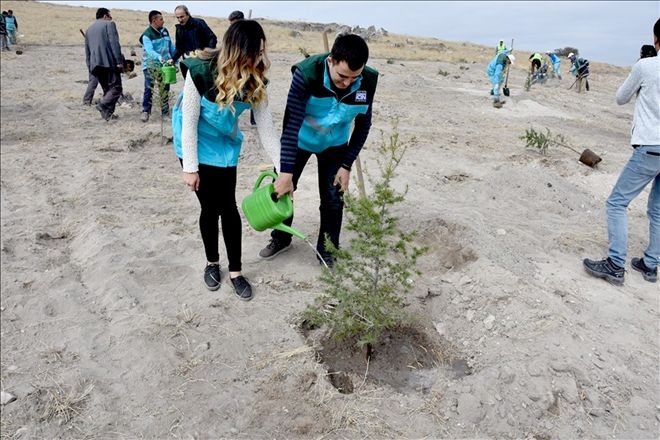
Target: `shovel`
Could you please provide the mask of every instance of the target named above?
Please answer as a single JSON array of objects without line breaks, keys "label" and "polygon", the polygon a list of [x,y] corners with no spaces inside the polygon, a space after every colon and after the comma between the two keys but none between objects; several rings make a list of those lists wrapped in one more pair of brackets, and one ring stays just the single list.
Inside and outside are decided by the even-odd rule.
[{"label": "shovel", "polygon": [[[510,64],[511,63],[507,64],[507,69],[506,73],[505,84],[503,88],[503,94],[508,97],[509,95],[510,97],[510,91],[508,87],[508,80]],[[511,53],[513,49],[513,42],[514,40],[512,38],[511,47]]]}]

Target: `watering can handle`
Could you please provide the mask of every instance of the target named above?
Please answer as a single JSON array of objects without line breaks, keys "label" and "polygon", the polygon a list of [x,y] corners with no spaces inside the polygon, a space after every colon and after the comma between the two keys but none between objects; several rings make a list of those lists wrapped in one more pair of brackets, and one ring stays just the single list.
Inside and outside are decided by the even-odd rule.
[{"label": "watering can handle", "polygon": [[274,181],[279,176],[273,171],[263,171],[259,177],[258,178],[253,189],[253,192],[257,190],[261,185],[262,180],[267,177],[272,177]]}]

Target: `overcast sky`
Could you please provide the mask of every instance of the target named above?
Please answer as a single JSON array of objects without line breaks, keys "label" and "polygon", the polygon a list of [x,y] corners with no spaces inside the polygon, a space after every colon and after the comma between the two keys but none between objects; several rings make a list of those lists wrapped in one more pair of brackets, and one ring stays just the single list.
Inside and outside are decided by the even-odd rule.
[{"label": "overcast sky", "polygon": [[[592,60],[625,66],[633,64],[639,57],[639,50],[642,44],[653,44],[652,29],[655,22],[660,16],[660,1],[614,1],[610,2],[556,1],[481,2],[359,1],[230,1],[181,1],[48,1],[54,3],[148,11],[152,9],[173,12],[176,5],[183,3],[187,5],[192,15],[227,17],[232,10],[240,9],[247,15],[251,8],[253,18],[264,18],[325,23],[334,22],[347,25],[367,27],[372,25],[397,33],[456,41],[465,41],[494,46],[501,37],[509,44],[514,38],[514,46],[524,50],[545,51],[569,46],[578,48],[581,56]],[[174,23],[165,23],[173,33]]]}]

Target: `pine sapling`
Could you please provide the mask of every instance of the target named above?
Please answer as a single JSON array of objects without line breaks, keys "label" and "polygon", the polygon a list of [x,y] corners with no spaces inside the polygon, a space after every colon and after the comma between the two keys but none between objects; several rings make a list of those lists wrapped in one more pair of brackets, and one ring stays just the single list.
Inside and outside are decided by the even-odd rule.
[{"label": "pine sapling", "polygon": [[365,348],[368,359],[373,347],[384,330],[391,329],[410,320],[405,310],[404,295],[411,289],[410,276],[421,274],[416,268],[417,259],[428,249],[414,245],[415,231],[401,231],[398,226],[398,219],[392,212],[392,207],[405,200],[405,193],[397,193],[392,187],[395,170],[400,163],[408,147],[416,142],[414,138],[407,142],[401,142],[395,125],[389,139],[383,139],[379,149],[381,178],[377,181],[368,176],[373,188],[373,193],[365,197],[355,197],[348,193],[344,194],[346,221],[345,229],[354,234],[346,247],[336,249],[328,239],[325,244],[335,259],[334,269],[322,271],[321,280],[325,286],[324,294],[319,297],[315,305],[310,305],[303,314],[307,321],[314,326],[327,326],[332,336],[339,340],[355,337],[357,346]]}]

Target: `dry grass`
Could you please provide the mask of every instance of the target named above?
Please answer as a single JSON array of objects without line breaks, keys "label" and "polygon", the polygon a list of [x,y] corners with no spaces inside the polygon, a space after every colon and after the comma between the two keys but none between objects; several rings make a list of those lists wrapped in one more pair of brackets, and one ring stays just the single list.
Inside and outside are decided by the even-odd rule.
[{"label": "dry grass", "polygon": [[47,388],[48,397],[43,416],[44,420],[50,421],[55,418],[59,419],[60,424],[65,424],[72,420],[75,416],[79,415],[84,405],[94,388],[93,384],[82,382],[73,387],[67,392],[59,383],[55,382],[54,386]]},{"label": "dry grass", "polygon": [[[24,35],[20,43],[30,45],[82,45],[84,41],[79,29],[85,30],[94,20],[96,8],[78,6],[58,5],[28,1],[2,1],[3,10],[12,9],[20,21],[20,34]],[[493,55],[494,47],[488,47],[466,42],[452,42],[431,38],[424,38],[388,33],[388,35],[372,39],[369,43],[372,58],[389,59],[400,61],[411,60],[462,63],[472,62],[485,63],[489,62]],[[292,36],[291,23],[269,20],[260,20],[268,38],[268,47],[271,52],[300,53],[302,47],[311,54],[323,52],[324,48],[321,32],[311,31],[298,31],[297,36]],[[138,38],[147,26],[147,11],[137,11],[122,9],[114,9],[109,2],[113,17],[117,25],[123,50],[127,56],[134,47],[141,56]],[[220,39],[228,26],[226,18],[199,16],[205,20]],[[591,62],[592,69],[605,73],[620,73],[626,68]],[[174,36],[176,22],[173,11],[162,11],[164,15],[165,25]],[[515,51],[519,61],[514,68],[527,71],[529,65],[525,62],[531,53]],[[44,23],[57,23],[57,26],[44,26]],[[332,44],[332,35],[328,36]]]}]

